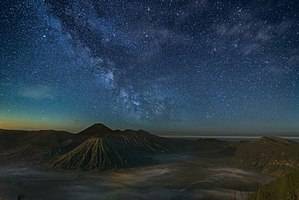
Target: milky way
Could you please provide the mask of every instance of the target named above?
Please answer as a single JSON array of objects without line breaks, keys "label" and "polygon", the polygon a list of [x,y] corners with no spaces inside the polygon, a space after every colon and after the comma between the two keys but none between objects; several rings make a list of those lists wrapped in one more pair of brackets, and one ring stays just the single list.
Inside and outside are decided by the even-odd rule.
[{"label": "milky way", "polygon": [[100,121],[116,128],[144,128],[158,132],[197,133],[219,132],[250,133],[277,131],[284,132],[299,132],[299,14],[299,7],[297,1],[212,1],[206,0],[190,1],[176,0],[147,1],[45,0],[41,1],[37,0],[11,1],[1,1],[0,121],[0,127],[40,128],[40,124],[47,128],[58,128],[76,131],[89,124]]}]

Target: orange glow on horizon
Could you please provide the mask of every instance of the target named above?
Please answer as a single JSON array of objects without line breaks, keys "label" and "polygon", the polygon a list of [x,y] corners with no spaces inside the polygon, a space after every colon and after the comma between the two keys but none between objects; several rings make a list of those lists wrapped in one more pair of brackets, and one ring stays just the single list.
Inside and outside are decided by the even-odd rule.
[{"label": "orange glow on horizon", "polygon": [[46,130],[50,129],[57,130],[64,130],[68,131],[75,132],[81,129],[82,125],[79,124],[74,122],[61,120],[61,121],[56,120],[58,121],[39,119],[32,119],[20,117],[21,118],[11,117],[6,117],[0,116],[0,129],[21,130]]}]

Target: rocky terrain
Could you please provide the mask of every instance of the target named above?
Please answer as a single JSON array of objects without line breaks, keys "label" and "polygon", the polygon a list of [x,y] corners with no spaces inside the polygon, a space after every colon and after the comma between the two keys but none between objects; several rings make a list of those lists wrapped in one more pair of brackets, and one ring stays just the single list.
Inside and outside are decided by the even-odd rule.
[{"label": "rocky terrain", "polygon": [[293,171],[292,171],[287,174],[280,177],[268,184],[261,186],[258,188],[256,193],[250,196],[249,200],[298,200],[299,198],[299,170],[295,170]]},{"label": "rocky terrain", "polygon": [[282,174],[288,173],[291,169],[295,169],[299,167],[299,144],[296,142],[276,137],[263,137],[259,139],[252,141],[246,141],[238,143],[235,147],[235,152],[234,156],[236,161],[238,165],[247,168],[257,170],[261,172],[275,176],[284,175]]},{"label": "rocky terrain", "polygon": [[[252,140],[236,141],[213,139],[189,139],[160,137],[141,130],[113,130],[100,123],[91,126],[76,134],[63,131],[46,130],[40,131],[22,131],[0,130],[0,199],[9,200],[16,199],[18,194],[24,199],[92,199],[109,199],[121,196],[125,199],[191,199],[228,200],[232,199],[245,200],[270,200],[283,199],[298,200],[298,183],[299,143],[277,137],[263,137]],[[145,191],[150,195],[144,196]]]},{"label": "rocky terrain", "polygon": [[158,153],[163,153],[169,151],[168,146],[165,140],[161,138],[142,131],[132,131],[128,130],[124,131],[113,131],[100,125],[95,125],[81,132],[78,136],[83,138],[88,137],[87,139],[81,139],[84,141],[73,149],[66,153],[55,158],[51,165],[56,168],[73,169],[98,169],[102,170],[137,166],[143,164],[151,163],[150,155]]},{"label": "rocky terrain", "polygon": [[254,170],[262,173],[271,175],[274,179],[270,183],[263,185],[263,184],[258,187],[256,192],[249,197],[249,200],[299,200],[299,175],[298,171],[299,167],[299,144],[293,141],[276,137],[263,137],[254,141],[246,141],[238,143],[235,147],[234,161],[235,160],[238,166],[245,168]]},{"label": "rocky terrain", "polygon": [[41,131],[22,131],[0,130],[0,160],[6,163],[27,162],[34,166],[44,165],[56,168],[73,169],[97,169],[102,170],[136,166],[149,164],[153,162],[152,156],[159,154],[176,152],[181,150],[184,151],[189,150],[196,146],[194,142],[160,137],[141,130],[113,130],[102,124],[95,124],[76,134],[60,131],[47,130]]}]

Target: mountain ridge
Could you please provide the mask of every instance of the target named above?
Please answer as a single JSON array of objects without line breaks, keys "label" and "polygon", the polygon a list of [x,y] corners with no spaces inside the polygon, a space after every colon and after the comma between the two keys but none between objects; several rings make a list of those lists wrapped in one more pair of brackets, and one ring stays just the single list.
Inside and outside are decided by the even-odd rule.
[{"label": "mountain ridge", "polygon": [[168,145],[165,139],[142,130],[137,130],[137,131],[128,129],[124,130],[113,130],[101,123],[97,123],[76,134],[76,145],[73,145],[73,148],[55,157],[55,159],[51,161],[50,165],[55,168],[70,169],[81,169],[90,170],[95,169],[102,170],[135,166],[150,162],[149,156],[154,154],[168,152]]}]

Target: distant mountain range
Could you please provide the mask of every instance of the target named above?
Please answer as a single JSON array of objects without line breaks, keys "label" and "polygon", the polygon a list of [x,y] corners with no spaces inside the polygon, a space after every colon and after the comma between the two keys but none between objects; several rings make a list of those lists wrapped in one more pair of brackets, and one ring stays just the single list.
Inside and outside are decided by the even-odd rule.
[{"label": "distant mountain range", "polygon": [[153,155],[164,153],[170,153],[186,151],[195,152],[200,152],[204,151],[228,153],[233,156],[234,162],[241,167],[260,171],[272,175],[281,175],[299,166],[299,147],[298,143],[285,139],[274,137],[263,137],[259,139],[231,143],[215,139],[194,139],[172,138],[160,137],[141,130],[113,130],[101,123],[97,123],[76,134],[63,131],[46,130],[40,131],[24,131],[0,130],[0,161],[13,163],[17,161],[45,164],[55,168],[74,169],[98,169],[102,170],[106,169],[127,167],[141,165],[151,163]]},{"label": "distant mountain range", "polygon": [[290,140],[277,137],[263,137],[256,139],[230,142],[211,138],[192,139],[160,137],[141,130],[113,130],[101,123],[97,123],[76,134],[63,131],[46,130],[40,131],[28,131],[0,130],[0,163],[6,163],[15,164],[19,162],[25,162],[29,164],[61,169],[100,170],[105,170],[132,167],[151,164],[155,163],[154,157],[159,154],[190,152],[200,158],[203,152],[209,153],[205,155],[230,156],[234,164],[241,168],[251,169],[257,171],[276,177],[274,181],[266,185],[261,185],[256,192],[250,196],[250,200],[282,200],[286,199],[295,200],[299,200],[299,143]]},{"label": "distant mountain range", "polygon": [[150,134],[144,131],[136,131],[130,130],[120,131],[118,130],[114,131],[107,127],[101,124],[96,124],[79,133],[77,136],[86,139],[82,139],[82,143],[73,149],[60,156],[53,161],[51,165],[56,168],[75,169],[108,169],[128,167],[146,163],[150,161],[148,156],[152,154],[167,152],[168,150],[168,145],[163,138]]},{"label": "distant mountain range", "polygon": [[74,142],[74,134],[62,131],[45,130],[41,131],[30,131],[0,130],[0,162],[13,162],[11,163],[20,162],[26,162],[34,164],[36,163],[40,163],[48,159],[56,153],[66,150],[71,147]]},{"label": "distant mountain range", "polygon": [[93,125],[78,133],[74,134],[62,131],[47,130],[39,131],[26,131],[0,130],[0,161],[13,163],[18,162],[26,162],[32,164],[37,163],[56,168],[71,169],[82,169],[86,170],[97,169],[101,170],[137,166],[152,163],[152,156],[158,154],[183,150],[185,151],[195,147],[195,143],[188,140],[165,138],[154,135],[142,130],[113,130],[103,124],[99,123]]}]

